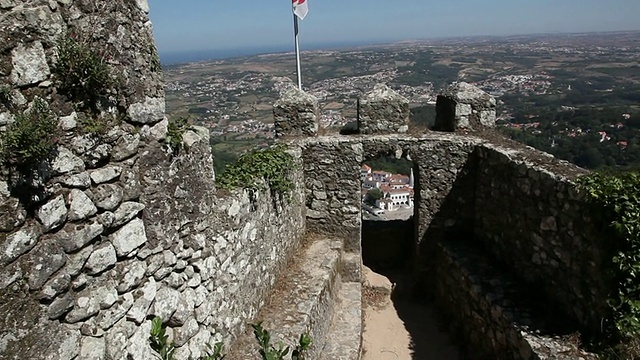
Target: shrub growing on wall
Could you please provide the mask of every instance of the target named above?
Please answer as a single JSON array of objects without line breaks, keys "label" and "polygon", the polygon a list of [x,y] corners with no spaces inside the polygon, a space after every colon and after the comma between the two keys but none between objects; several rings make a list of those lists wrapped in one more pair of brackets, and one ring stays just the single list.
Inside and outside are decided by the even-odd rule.
[{"label": "shrub growing on wall", "polygon": [[107,63],[108,55],[104,49],[97,49],[87,40],[76,34],[71,33],[62,37],[57,44],[58,59],[54,69],[58,82],[59,89],[75,101],[80,102],[82,107],[93,108],[98,100],[106,94],[108,89],[114,87],[117,83],[114,79]]},{"label": "shrub growing on wall", "polygon": [[284,194],[292,190],[294,185],[290,177],[290,172],[294,165],[293,156],[286,151],[286,147],[282,145],[275,145],[268,148],[254,150],[240,156],[236,162],[231,164],[227,165],[224,171],[218,179],[218,184],[223,188],[228,190],[239,188],[261,190],[260,181],[258,180],[264,179],[272,192]]},{"label": "shrub growing on wall", "polygon": [[177,153],[179,150],[182,143],[184,134],[190,127],[188,119],[184,118],[178,118],[176,119],[170,119],[168,123],[166,136],[165,141],[172,150]]},{"label": "shrub growing on wall", "polygon": [[636,338],[640,336],[640,172],[627,172],[614,174],[598,173],[583,177],[580,181],[587,194],[592,206],[596,219],[613,233],[614,237],[610,239],[614,252],[611,265],[612,276],[616,286],[608,301],[611,312],[610,326],[605,330],[623,339]]},{"label": "shrub growing on wall", "polygon": [[50,159],[54,152],[59,135],[58,124],[57,117],[52,113],[44,100],[36,98],[29,109],[17,115],[14,121],[0,137],[0,147],[5,164],[22,170],[29,170],[34,168],[39,163]]}]

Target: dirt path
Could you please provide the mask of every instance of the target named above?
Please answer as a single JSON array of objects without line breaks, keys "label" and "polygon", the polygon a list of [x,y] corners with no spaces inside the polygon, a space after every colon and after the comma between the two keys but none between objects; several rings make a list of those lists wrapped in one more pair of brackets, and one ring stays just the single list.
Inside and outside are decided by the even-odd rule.
[{"label": "dirt path", "polygon": [[387,278],[370,270],[365,267],[363,274],[365,281],[363,292],[364,320],[363,346],[364,350],[362,360],[460,360],[458,349],[449,342],[448,335],[438,329],[433,310],[428,306],[407,301],[399,300],[391,301],[392,284]]}]

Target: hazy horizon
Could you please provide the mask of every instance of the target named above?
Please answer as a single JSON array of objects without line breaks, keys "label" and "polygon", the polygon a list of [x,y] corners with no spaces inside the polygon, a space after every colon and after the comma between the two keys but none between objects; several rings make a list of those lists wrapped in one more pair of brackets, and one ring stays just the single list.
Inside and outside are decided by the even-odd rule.
[{"label": "hazy horizon", "polygon": [[[211,60],[220,60],[265,54],[272,54],[293,52],[293,44],[283,44],[281,45],[218,49],[203,49],[166,52],[159,49],[159,54],[163,65],[175,65],[184,63],[199,62],[203,62]],[[341,50],[358,47],[363,47],[381,45],[387,45],[396,43],[416,41],[421,42],[451,40],[467,38],[471,39],[475,38],[492,37],[496,39],[523,36],[548,36],[581,34],[598,33],[615,33],[640,32],[640,30],[615,30],[611,31],[573,32],[537,33],[518,33],[502,35],[483,35],[461,36],[440,37],[417,39],[404,39],[389,41],[363,41],[305,44],[307,46],[302,47],[302,51],[328,50]]]},{"label": "hazy horizon", "polygon": [[[314,48],[317,44],[354,43],[387,43],[410,39],[428,39],[449,37],[488,36],[502,36],[522,34],[599,32],[639,30],[640,0],[541,0],[535,1],[489,0],[481,2],[474,0],[452,0],[445,2],[411,1],[400,4],[386,0],[354,0],[350,1],[328,0],[308,0],[309,12],[306,18],[300,22],[300,41],[302,49]],[[293,47],[292,5],[289,0],[233,1],[192,0],[186,1],[150,1],[150,18],[154,26],[154,33],[159,51],[167,61],[168,54],[209,51],[245,53],[247,49],[285,49]]]}]

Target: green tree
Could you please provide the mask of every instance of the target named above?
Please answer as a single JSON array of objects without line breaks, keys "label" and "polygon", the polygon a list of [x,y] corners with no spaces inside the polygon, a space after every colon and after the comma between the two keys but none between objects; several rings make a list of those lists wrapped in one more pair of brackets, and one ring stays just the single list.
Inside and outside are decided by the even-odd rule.
[{"label": "green tree", "polygon": [[383,196],[383,194],[381,190],[377,188],[373,188],[367,191],[366,202],[371,205],[374,205],[376,201],[377,200],[381,199]]}]

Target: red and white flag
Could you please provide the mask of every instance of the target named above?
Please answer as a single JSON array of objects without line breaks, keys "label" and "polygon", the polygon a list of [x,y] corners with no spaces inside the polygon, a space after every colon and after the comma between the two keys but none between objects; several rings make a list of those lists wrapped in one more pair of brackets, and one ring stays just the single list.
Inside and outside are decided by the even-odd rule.
[{"label": "red and white flag", "polygon": [[293,12],[296,16],[302,20],[307,15],[308,11],[308,5],[307,0],[292,0],[293,4]]}]

